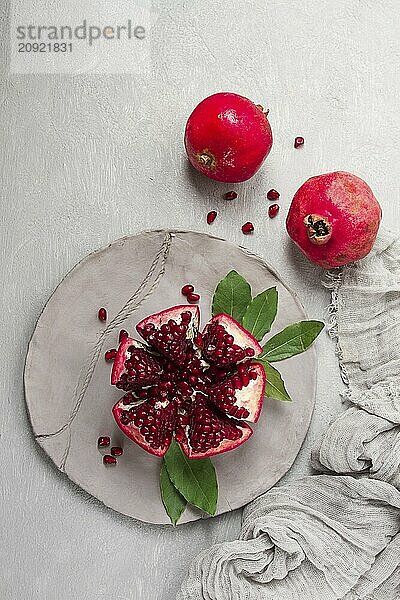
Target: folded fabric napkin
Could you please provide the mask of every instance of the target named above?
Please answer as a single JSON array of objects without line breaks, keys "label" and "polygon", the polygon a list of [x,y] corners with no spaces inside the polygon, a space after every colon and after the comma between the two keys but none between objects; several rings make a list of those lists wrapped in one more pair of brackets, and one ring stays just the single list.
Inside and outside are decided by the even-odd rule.
[{"label": "folded fabric napkin", "polygon": [[400,241],[394,233],[382,231],[371,254],[363,261],[328,273],[326,283],[332,294],[330,333],[336,341],[336,350],[343,379],[347,386],[344,396],[348,409],[331,424],[312,454],[312,464],[315,469],[326,474],[310,476],[272,489],[245,508],[240,540],[220,544],[201,553],[192,565],[176,600],[394,600],[400,598],[400,261]]}]

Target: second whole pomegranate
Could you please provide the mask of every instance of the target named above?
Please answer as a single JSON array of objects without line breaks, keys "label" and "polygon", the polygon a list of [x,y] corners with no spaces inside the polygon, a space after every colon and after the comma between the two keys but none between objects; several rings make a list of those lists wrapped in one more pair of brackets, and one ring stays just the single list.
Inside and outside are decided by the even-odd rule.
[{"label": "second whole pomegranate", "polygon": [[382,215],[381,208],[369,186],[360,178],[350,173],[338,171],[313,177],[307,180],[296,193],[292,201],[287,217],[286,225],[289,235],[310,261],[327,269],[338,267],[365,257],[371,250],[376,238]]}]

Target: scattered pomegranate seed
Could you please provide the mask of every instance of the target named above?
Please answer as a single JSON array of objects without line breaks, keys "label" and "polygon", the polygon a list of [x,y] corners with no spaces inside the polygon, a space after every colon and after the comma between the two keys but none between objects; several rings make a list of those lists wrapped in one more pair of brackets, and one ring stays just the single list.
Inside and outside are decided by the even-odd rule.
[{"label": "scattered pomegranate seed", "polygon": [[189,303],[193,304],[198,302],[200,298],[200,294],[190,293],[187,297]]},{"label": "scattered pomegranate seed", "polygon": [[105,360],[108,361],[113,361],[115,358],[117,354],[117,350],[115,349],[111,349],[105,353]]},{"label": "scattered pomegranate seed", "polygon": [[217,212],[215,211],[210,211],[207,215],[207,222],[208,224],[212,224],[215,220],[217,215]]},{"label": "scattered pomegranate seed", "polygon": [[107,320],[107,310],[103,307],[99,309],[98,314],[98,319],[103,322]]},{"label": "scattered pomegranate seed", "polygon": [[226,200],[233,200],[237,198],[238,194],[234,191],[228,191],[224,196]]},{"label": "scattered pomegranate seed", "polygon": [[111,450],[111,455],[116,456],[122,456],[123,452],[123,449],[120,447],[112,447]]},{"label": "scattered pomegranate seed", "polygon": [[113,456],[109,455],[105,455],[104,457],[103,455],[103,464],[108,465],[114,465],[117,463],[117,459]]},{"label": "scattered pomegranate seed", "polygon": [[304,145],[304,138],[300,136],[299,136],[295,138],[294,145],[295,148],[298,148]]},{"label": "scattered pomegranate seed", "polygon": [[181,291],[183,295],[187,296],[193,292],[194,292],[194,286],[190,284],[186,284],[188,285],[183,286]]},{"label": "scattered pomegranate seed", "polygon": [[98,447],[108,447],[110,444],[110,437],[108,436],[102,436],[98,438]]},{"label": "scattered pomegranate seed", "polygon": [[272,189],[268,191],[267,196],[268,200],[275,200],[279,199],[280,195],[280,194],[277,190],[273,189]]},{"label": "scattered pomegranate seed", "polygon": [[268,212],[270,218],[275,218],[279,211],[279,206],[278,204],[274,204],[269,207]]},{"label": "scattered pomegranate seed", "polygon": [[254,227],[252,223],[250,222],[246,222],[242,227],[242,232],[245,234],[249,234],[253,232],[254,231]]},{"label": "scattered pomegranate seed", "polygon": [[127,331],[122,329],[119,334],[119,343],[120,343],[129,336],[128,332]]}]

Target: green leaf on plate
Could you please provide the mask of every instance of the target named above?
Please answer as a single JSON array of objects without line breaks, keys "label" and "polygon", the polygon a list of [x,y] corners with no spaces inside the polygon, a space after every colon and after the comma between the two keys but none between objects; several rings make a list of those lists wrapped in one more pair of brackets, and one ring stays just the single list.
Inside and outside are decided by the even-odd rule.
[{"label": "green leaf on plate", "polygon": [[263,352],[257,357],[270,362],[274,362],[283,360],[291,357],[303,352],[308,349],[324,327],[324,323],[317,321],[309,320],[311,321],[303,321],[290,325],[267,341],[263,348]]},{"label": "green leaf on plate", "polygon": [[171,481],[164,461],[162,461],[160,473],[160,491],[163,504],[172,524],[175,526],[181,516],[186,508],[187,502],[181,494],[175,487]]},{"label": "green leaf on plate", "polygon": [[226,277],[219,282],[215,291],[212,304],[212,314],[214,316],[220,313],[224,313],[232,317],[240,323],[248,307],[252,300],[250,284],[239,274],[233,270],[226,275]]},{"label": "green leaf on plate", "polygon": [[249,305],[243,317],[243,325],[259,342],[269,332],[277,314],[278,294],[276,287],[274,287],[264,291],[256,296]]},{"label": "green leaf on plate", "polygon": [[264,368],[266,376],[267,382],[266,380],[265,396],[276,400],[283,401],[292,401],[285,387],[285,385],[280,374],[278,370],[273,367],[267,362],[256,359]]},{"label": "green leaf on plate", "polygon": [[216,474],[213,464],[209,458],[199,459],[188,459],[174,439],[168,451],[164,456],[164,460],[170,480],[188,502],[209,514],[214,515],[217,507],[218,493],[218,486]]}]

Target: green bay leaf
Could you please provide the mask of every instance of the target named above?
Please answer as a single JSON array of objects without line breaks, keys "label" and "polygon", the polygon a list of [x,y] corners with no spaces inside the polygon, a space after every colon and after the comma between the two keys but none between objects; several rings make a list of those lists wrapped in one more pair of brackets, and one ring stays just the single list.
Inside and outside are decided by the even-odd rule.
[{"label": "green bay leaf", "polygon": [[181,516],[186,508],[187,502],[178,490],[174,486],[169,476],[164,460],[163,460],[161,465],[160,476],[160,491],[163,504],[172,524],[175,526]]},{"label": "green bay leaf", "polygon": [[249,305],[243,317],[243,325],[259,342],[269,332],[277,314],[278,294],[276,287],[274,287],[264,291],[256,296]]},{"label": "green bay leaf", "polygon": [[266,382],[265,395],[266,397],[281,401],[287,401],[292,402],[291,398],[288,393],[282,378],[278,370],[273,367],[268,362],[256,359],[264,368],[266,376],[267,381]]},{"label": "green bay leaf", "polygon": [[214,316],[220,313],[224,313],[232,317],[240,323],[248,307],[252,300],[250,284],[239,274],[233,270],[227,274],[225,278],[220,281],[215,291],[212,304],[212,314]]},{"label": "green bay leaf", "polygon": [[215,514],[217,506],[218,494],[218,486],[216,474],[213,464],[209,458],[199,459],[189,459],[183,452],[177,442],[173,440],[168,451],[164,456],[165,465],[170,479],[173,484],[186,500],[191,504],[211,515]]},{"label": "green bay leaf", "polygon": [[317,321],[309,320],[311,321],[303,321],[290,325],[267,341],[263,347],[263,351],[258,358],[271,362],[281,361],[301,353],[308,349],[324,327],[324,323]]}]

